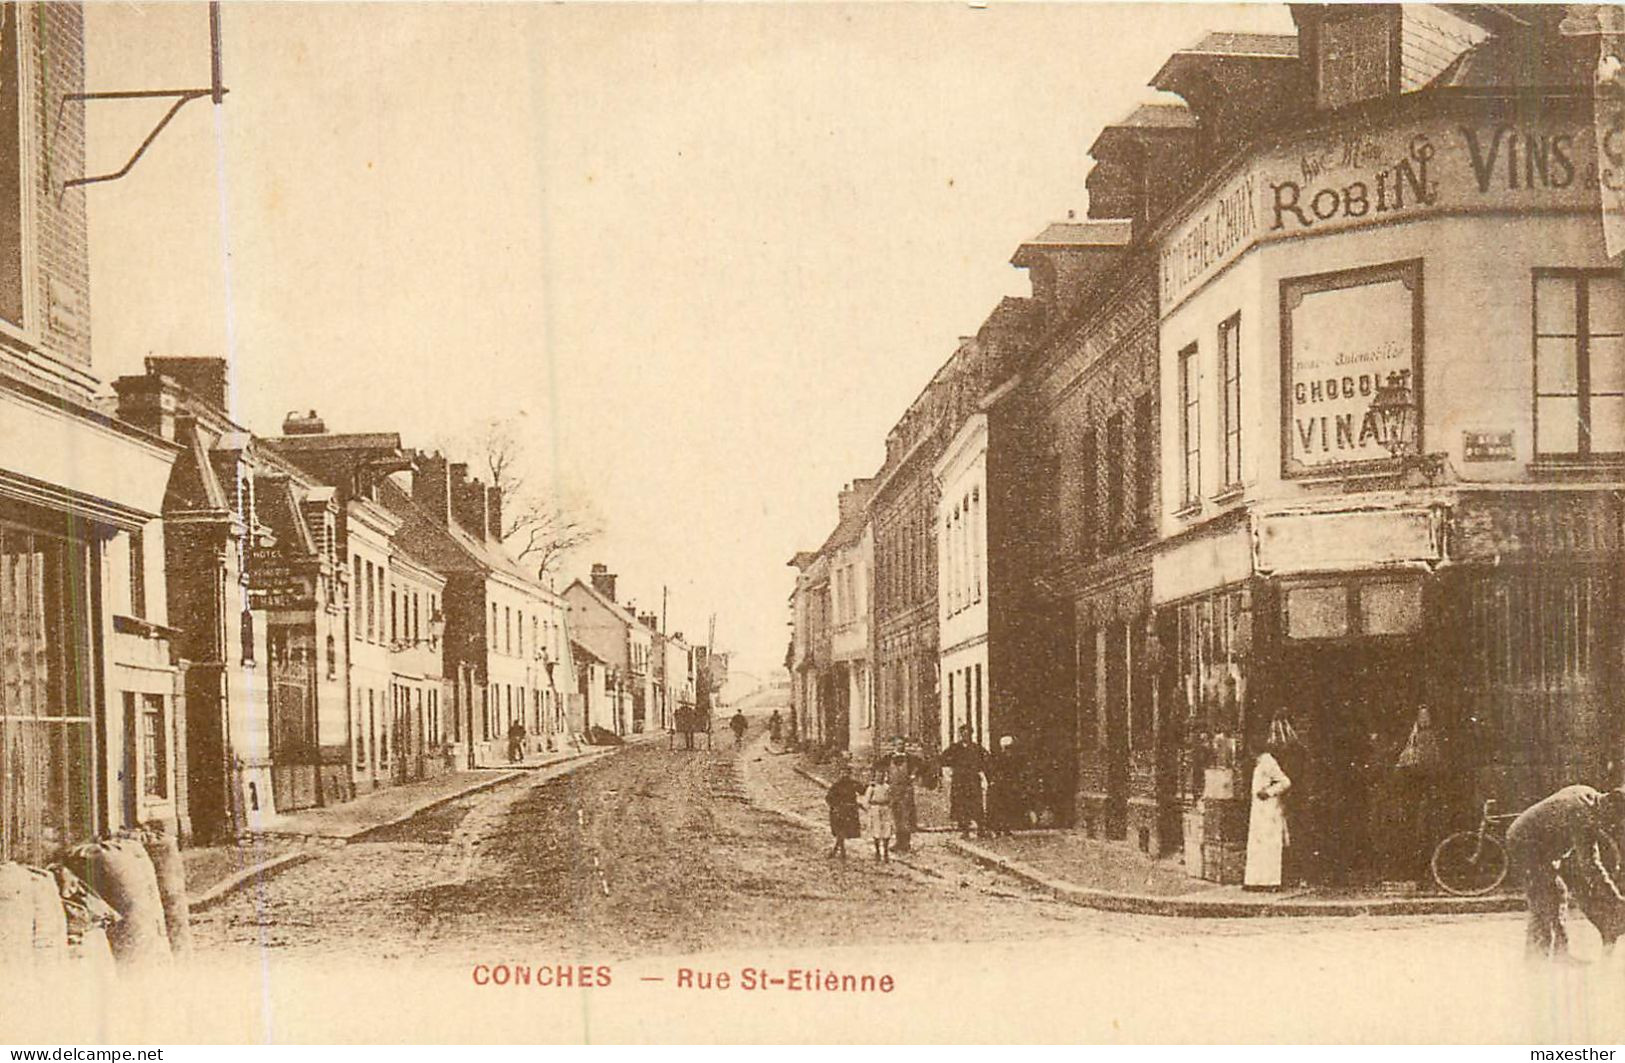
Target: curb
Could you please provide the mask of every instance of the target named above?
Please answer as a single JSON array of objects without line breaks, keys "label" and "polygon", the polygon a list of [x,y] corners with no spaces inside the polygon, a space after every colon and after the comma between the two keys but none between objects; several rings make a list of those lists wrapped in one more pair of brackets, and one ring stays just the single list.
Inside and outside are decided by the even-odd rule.
[{"label": "curb", "polygon": [[195,913],[208,909],[257,878],[268,878],[281,871],[315,858],[319,853],[306,849],[292,851],[242,870],[217,883],[198,896],[187,898],[190,912]]},{"label": "curb", "polygon": [[[1513,895],[1477,897],[1414,897],[1324,900],[1263,899],[1255,900],[1208,900],[1121,893],[1091,888],[1046,875],[1031,866],[960,838],[945,839],[951,849],[987,867],[1041,889],[1060,901],[1098,910],[1169,917],[1210,918],[1399,916],[1458,914],[1492,914],[1526,910],[1523,898]],[[795,773],[827,789],[829,782],[801,765],[794,765]],[[1057,834],[1065,832],[1050,830],[1041,833]]]},{"label": "curb", "polygon": [[1525,907],[1523,899],[1516,896],[1386,898],[1350,900],[1296,900],[1220,901],[1120,893],[1084,887],[1048,876],[1029,865],[962,839],[948,839],[948,846],[981,864],[1036,886],[1061,901],[1097,910],[1171,917],[1203,918],[1396,916],[1454,914],[1484,914],[1522,911]]}]

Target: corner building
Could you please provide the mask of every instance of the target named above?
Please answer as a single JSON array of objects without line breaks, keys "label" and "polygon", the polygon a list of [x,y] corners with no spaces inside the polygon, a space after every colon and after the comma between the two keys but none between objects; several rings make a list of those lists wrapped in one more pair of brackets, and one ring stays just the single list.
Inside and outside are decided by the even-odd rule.
[{"label": "corner building", "polygon": [[1294,7],[1298,46],[1241,77],[1212,54],[1176,54],[1152,83],[1184,96],[1203,128],[1252,98],[1277,104],[1158,228],[1162,503],[1152,577],[1164,711],[1183,731],[1177,766],[1187,861],[1206,878],[1240,879],[1250,766],[1278,720],[1302,740],[1292,765],[1299,815],[1292,828],[1308,879],[1357,882],[1422,880],[1433,843],[1487,798],[1515,811],[1565,783],[1621,783],[1620,638],[1621,487],[1625,487],[1625,275],[1605,251],[1599,188],[1625,184],[1625,119],[1593,99],[1598,27],[1566,7]]}]

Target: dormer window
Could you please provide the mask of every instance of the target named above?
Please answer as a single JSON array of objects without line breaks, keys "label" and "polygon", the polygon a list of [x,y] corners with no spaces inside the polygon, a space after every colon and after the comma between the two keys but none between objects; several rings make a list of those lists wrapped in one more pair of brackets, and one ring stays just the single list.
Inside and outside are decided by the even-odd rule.
[{"label": "dormer window", "polygon": [[1325,109],[1338,108],[1364,100],[1391,94],[1397,90],[1398,20],[1394,13],[1384,9],[1373,11],[1358,11],[1326,17],[1319,24],[1316,77],[1318,106]]}]

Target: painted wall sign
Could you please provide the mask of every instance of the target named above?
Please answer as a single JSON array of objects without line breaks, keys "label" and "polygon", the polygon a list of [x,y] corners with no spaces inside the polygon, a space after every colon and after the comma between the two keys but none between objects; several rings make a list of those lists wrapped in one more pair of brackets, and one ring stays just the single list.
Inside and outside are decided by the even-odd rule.
[{"label": "painted wall sign", "polygon": [[[1378,389],[1391,379],[1406,382],[1417,407],[1412,423],[1420,426],[1422,401],[1421,350],[1422,344],[1421,263],[1414,261],[1284,280],[1281,285],[1281,319],[1283,411],[1282,465],[1284,477],[1336,472],[1341,468],[1392,459],[1383,423],[1371,406]],[[1418,430],[1409,444],[1420,453]]]},{"label": "painted wall sign", "polygon": [[1294,572],[1340,570],[1375,565],[1438,561],[1440,554],[1438,527],[1442,520],[1430,509],[1409,509],[1261,515],[1255,518],[1256,538],[1256,565],[1260,572],[1276,574]]},{"label": "painted wall sign", "polygon": [[1513,431],[1475,431],[1469,430],[1463,432],[1462,456],[1465,462],[1511,461],[1516,459],[1515,436]]},{"label": "painted wall sign", "polygon": [[1558,500],[1546,496],[1535,502],[1512,498],[1465,499],[1455,507],[1451,555],[1461,560],[1484,560],[1525,556],[1613,557],[1621,547],[1621,508],[1619,500],[1610,494],[1586,493]]},{"label": "painted wall sign", "polygon": [[1530,122],[1473,121],[1443,116],[1387,127],[1366,127],[1313,136],[1261,155],[1201,204],[1162,243],[1159,296],[1164,313],[1258,241],[1355,227],[1435,212],[1509,209],[1599,210],[1600,190],[1625,191],[1625,107],[1615,113],[1599,116],[1596,127],[1584,116],[1549,115]]}]

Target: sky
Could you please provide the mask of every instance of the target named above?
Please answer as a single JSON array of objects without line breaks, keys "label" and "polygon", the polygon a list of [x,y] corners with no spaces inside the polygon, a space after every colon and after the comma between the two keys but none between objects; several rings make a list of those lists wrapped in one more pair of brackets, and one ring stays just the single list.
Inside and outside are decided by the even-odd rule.
[{"label": "sky", "polygon": [[[714,612],[718,645],[757,671],[783,662],[794,552],[818,546],[834,526],[838,489],[880,467],[886,434],[935,370],[1006,294],[1029,294],[1010,255],[1048,223],[1086,210],[1087,148],[1102,127],[1156,94],[1144,86],[1167,55],[1213,29],[1292,30],[1285,5],[1122,6],[990,3],[983,8],[947,3],[629,5],[226,3],[223,18],[225,104],[188,104],[125,179],[89,188],[94,360],[102,379],[139,371],[145,355],[224,355],[232,366],[234,416],[259,433],[276,434],[287,411],[317,409],[332,431],[399,431],[409,447],[468,440],[493,418],[522,425],[534,477],[568,498],[588,499],[605,532],[566,565],[568,577],[601,560],[620,576],[619,595],[655,612],[667,593],[670,627],[700,641]],[[87,5],[88,89],[206,88],[210,79],[206,5],[103,2]],[[89,172],[118,170],[167,105],[143,101],[87,104]]]}]

